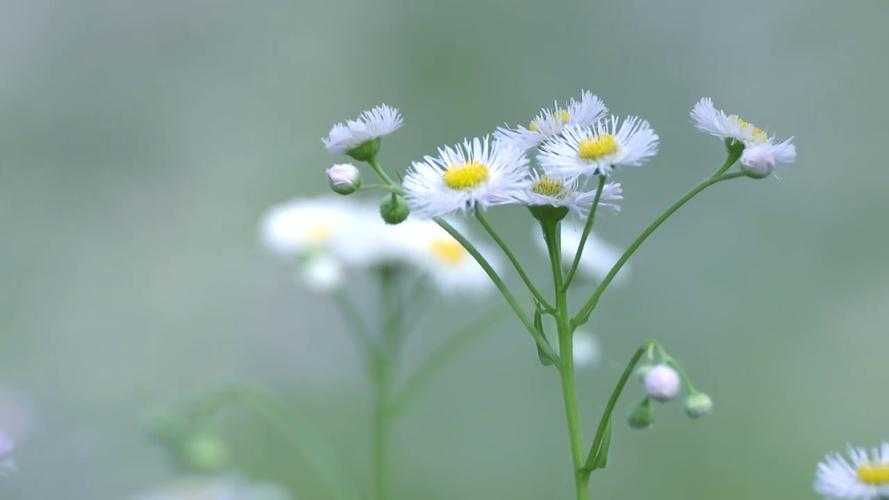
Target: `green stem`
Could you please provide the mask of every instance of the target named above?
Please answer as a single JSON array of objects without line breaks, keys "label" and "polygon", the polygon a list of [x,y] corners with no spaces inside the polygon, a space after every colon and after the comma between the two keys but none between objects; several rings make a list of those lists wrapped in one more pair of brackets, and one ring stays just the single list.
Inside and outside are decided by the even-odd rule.
[{"label": "green stem", "polygon": [[672,215],[690,200],[710,186],[723,181],[746,176],[740,172],[710,177],[699,184],[669,208],[647,227],[627,249],[614,265],[586,303],[572,321],[574,327],[584,324],[588,320],[590,315],[595,308],[601,296],[620,270],[650,235]]},{"label": "green stem", "polygon": [[613,391],[604,410],[599,422],[593,442],[590,449],[583,469],[587,474],[591,473],[595,464],[596,455],[597,455],[605,437],[606,430],[609,425],[612,418],[613,411],[626,384],[642,356],[649,350],[651,345],[656,344],[654,341],[649,341],[637,350],[631,358]]},{"label": "green stem", "polygon": [[391,192],[398,194],[402,194],[402,190],[398,188],[398,184],[394,182],[390,176],[383,170],[375,156],[367,160],[368,163],[384,183],[391,187],[397,188]]},{"label": "green stem", "polygon": [[540,292],[530,279],[518,260],[505,242],[493,228],[480,208],[476,208],[475,214],[480,223],[505,254],[513,265],[515,269],[534,297],[543,307],[547,312],[551,312],[555,309],[545,297]]},{"label": "green stem", "polygon": [[595,220],[595,216],[606,181],[606,176],[599,176],[599,180],[593,204],[591,208],[585,225],[582,234],[572,265],[565,279],[563,289],[567,290],[570,286],[579,266],[586,242],[592,230]]},{"label": "green stem", "polygon": [[558,365],[559,361],[559,357],[548,344],[540,331],[535,328],[512,294],[509,289],[490,264],[481,254],[474,245],[470,242],[457,230],[443,219],[438,218],[433,219],[463,246],[478,263],[486,273],[528,331],[539,348]]},{"label": "green stem", "polygon": [[576,500],[585,500],[589,498],[588,475],[583,473],[583,437],[582,424],[577,401],[573,355],[573,331],[568,314],[567,292],[564,287],[561,260],[560,224],[556,221],[546,221],[541,223],[548,250],[552,268],[554,289],[556,296],[556,318],[559,342],[559,351],[561,356],[560,373],[562,391],[570,443],[576,494]]},{"label": "green stem", "polygon": [[371,461],[373,484],[373,500],[387,500],[389,496],[390,481],[389,454],[391,423],[391,417],[388,411],[390,387],[393,375],[392,370],[395,365],[402,336],[400,314],[403,310],[401,292],[397,281],[398,275],[397,270],[384,266],[380,271],[380,297],[379,315],[382,352],[370,359],[372,366],[372,418],[371,441]]}]

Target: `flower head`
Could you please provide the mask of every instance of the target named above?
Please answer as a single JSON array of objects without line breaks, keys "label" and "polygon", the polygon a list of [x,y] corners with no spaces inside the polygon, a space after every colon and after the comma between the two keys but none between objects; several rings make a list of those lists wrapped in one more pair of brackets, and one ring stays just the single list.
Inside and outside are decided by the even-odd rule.
[{"label": "flower head", "polygon": [[[585,183],[579,178],[565,179],[532,171],[530,177],[510,194],[518,203],[530,206],[542,206],[565,207],[581,217],[587,214],[595,200],[596,192],[595,187],[591,190],[581,187]],[[623,199],[621,183],[612,183],[604,185],[599,201],[599,205],[615,210],[619,210],[618,202]]]},{"label": "flower head", "polygon": [[440,147],[437,157],[428,156],[422,161],[414,162],[405,177],[403,182],[407,200],[412,212],[421,217],[434,218],[479,207],[483,208],[511,202],[509,193],[528,177],[528,160],[521,151],[509,145],[490,141],[488,137],[465,140],[461,145]]},{"label": "flower head", "polygon": [[322,140],[326,149],[331,153],[340,154],[347,154],[369,142],[392,133],[403,125],[403,120],[399,112],[396,108],[383,104],[362,113],[357,119],[335,124],[331,129],[327,137]]},{"label": "flower head", "polygon": [[765,143],[769,141],[769,136],[765,131],[736,115],[728,115],[723,111],[716,108],[713,103],[711,98],[703,98],[695,104],[690,114],[696,127],[703,132],[724,139],[733,139],[741,142],[746,146]]},{"label": "flower head", "polygon": [[560,106],[557,101],[552,108],[541,109],[537,116],[531,121],[527,127],[520,125],[514,128],[504,127],[499,127],[493,136],[497,141],[507,143],[521,150],[526,151],[537,146],[547,139],[559,134],[566,126],[590,126],[599,120],[607,113],[607,109],[601,99],[588,91],[582,89],[580,101],[573,99],[565,106]]},{"label": "flower head", "polygon": [[650,127],[647,121],[634,117],[629,117],[620,122],[616,116],[601,121],[590,127],[571,126],[564,129],[561,135],[553,137],[543,144],[537,159],[548,174],[572,177],[610,174],[614,167],[619,165],[638,166],[657,153],[658,136]]},{"label": "flower head", "polygon": [[832,453],[826,456],[824,460],[818,464],[814,486],[816,492],[826,498],[834,500],[846,499],[851,500],[877,500],[889,497],[889,442],[883,442],[880,447],[872,449],[869,454],[865,448],[848,447],[848,459],[836,453]]},{"label": "flower head", "polygon": [[768,142],[751,146],[745,148],[740,159],[741,169],[751,177],[758,178],[763,178],[768,176],[772,171],[776,164],[794,163],[796,159],[796,148],[792,143],[792,139],[788,139],[780,143],[776,143]]},{"label": "flower head", "polygon": [[[462,245],[447,232],[432,221],[410,219],[398,226],[400,240],[406,245],[406,257],[422,272],[428,275],[439,290],[446,294],[470,293],[475,294],[489,291],[492,285],[487,275],[474,258],[464,249]],[[487,256],[493,253],[483,246],[475,245],[486,257],[489,262],[496,267],[497,263]]]}]

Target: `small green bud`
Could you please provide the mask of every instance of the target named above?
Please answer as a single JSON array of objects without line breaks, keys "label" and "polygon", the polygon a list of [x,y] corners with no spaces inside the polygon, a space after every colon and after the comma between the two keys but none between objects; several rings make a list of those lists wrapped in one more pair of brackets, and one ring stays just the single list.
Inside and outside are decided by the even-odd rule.
[{"label": "small green bud", "polygon": [[652,427],[654,423],[654,412],[651,406],[649,398],[645,398],[640,402],[630,408],[628,413],[627,422],[632,429],[642,430]]},{"label": "small green bud", "polygon": [[374,158],[380,150],[380,139],[376,138],[367,141],[348,151],[346,154],[357,160],[366,162]]},{"label": "small green bud", "polygon": [[696,419],[709,414],[712,413],[713,407],[713,403],[711,398],[707,394],[699,392],[695,392],[686,397],[684,406],[686,414],[691,418]]},{"label": "small green bud", "polygon": [[229,448],[223,440],[214,433],[202,432],[192,437],[182,449],[182,457],[186,464],[198,471],[207,472],[217,471],[226,466],[230,460]]},{"label": "small green bud", "polygon": [[331,189],[335,192],[342,195],[349,195],[359,190],[362,182],[360,171],[353,164],[336,164],[326,170],[328,183]]},{"label": "small green bud", "polygon": [[407,219],[410,213],[410,210],[406,201],[402,195],[392,194],[391,196],[387,196],[382,202],[380,206],[380,213],[384,221],[388,224],[396,225]]},{"label": "small green bud", "polygon": [[731,138],[725,138],[725,144],[728,155],[729,160],[733,163],[740,157],[744,151],[745,147],[744,143],[735,139]]}]

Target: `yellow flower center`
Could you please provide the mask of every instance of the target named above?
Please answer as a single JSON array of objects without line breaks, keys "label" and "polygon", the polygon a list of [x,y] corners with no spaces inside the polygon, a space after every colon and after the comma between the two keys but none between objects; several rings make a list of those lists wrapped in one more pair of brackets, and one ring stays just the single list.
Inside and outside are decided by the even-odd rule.
[{"label": "yellow flower center", "polygon": [[736,115],[732,115],[730,118],[736,122],[740,127],[742,135],[751,137],[752,142],[759,144],[767,142],[768,138],[768,134],[762,129],[757,127],[751,123]]},{"label": "yellow flower center", "polygon": [[564,191],[565,185],[561,180],[548,176],[541,176],[532,186],[530,189],[531,192],[544,196],[555,198],[559,198],[565,195]]},{"label": "yellow flower center", "polygon": [[334,230],[330,226],[324,225],[317,225],[309,228],[307,232],[307,236],[310,242],[317,244],[321,244],[327,242],[330,238]]},{"label": "yellow flower center", "polygon": [[578,145],[578,154],[581,159],[592,161],[596,161],[613,154],[619,151],[620,145],[612,134],[602,134],[594,137],[581,140]]},{"label": "yellow flower center", "polygon": [[[570,119],[570,114],[565,110],[557,110],[552,116],[562,123],[560,125],[564,125],[568,123]],[[537,120],[533,120],[529,125],[529,130],[536,132],[540,130],[537,124]]]},{"label": "yellow flower center", "polygon": [[879,485],[889,484],[889,463],[866,463],[858,466],[857,471],[857,476],[862,482],[870,484]]},{"label": "yellow flower center", "polygon": [[489,168],[484,164],[474,160],[459,164],[451,164],[443,174],[444,183],[450,188],[454,190],[464,190],[474,188],[486,181],[489,177]]},{"label": "yellow flower center", "polygon": [[429,248],[432,254],[438,259],[448,265],[457,265],[463,262],[466,257],[466,252],[457,240],[451,239],[443,239],[437,239],[432,241]]}]

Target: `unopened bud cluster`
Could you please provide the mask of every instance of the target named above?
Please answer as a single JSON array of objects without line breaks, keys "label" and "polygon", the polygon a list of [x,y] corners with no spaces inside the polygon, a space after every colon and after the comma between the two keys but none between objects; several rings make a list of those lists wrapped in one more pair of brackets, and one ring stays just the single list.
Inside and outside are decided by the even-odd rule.
[{"label": "unopened bud cluster", "polygon": [[643,387],[646,395],[642,401],[630,407],[627,418],[629,426],[634,429],[645,429],[653,426],[655,419],[652,401],[666,403],[675,399],[681,394],[683,383],[687,388],[689,392],[684,401],[684,411],[691,418],[697,419],[712,412],[713,403],[710,397],[706,394],[697,390],[688,378],[677,361],[668,355],[658,346],[654,346],[646,353],[646,360],[635,370],[636,377]]}]

